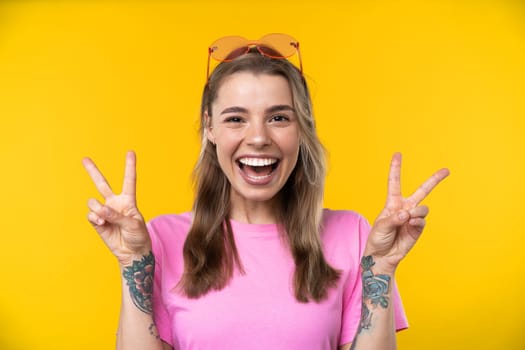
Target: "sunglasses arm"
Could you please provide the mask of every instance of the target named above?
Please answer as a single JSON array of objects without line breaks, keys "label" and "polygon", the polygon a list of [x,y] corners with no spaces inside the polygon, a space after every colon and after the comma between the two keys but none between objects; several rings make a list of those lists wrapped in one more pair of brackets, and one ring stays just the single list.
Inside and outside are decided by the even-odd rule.
[{"label": "sunglasses arm", "polygon": [[293,42],[293,46],[295,46],[298,55],[300,68],[301,74],[303,73],[303,68],[301,55],[299,47],[299,42],[295,42],[294,44]]},{"label": "sunglasses arm", "polygon": [[210,62],[211,55],[213,51],[213,50],[210,46],[208,49],[208,54],[207,67],[206,80],[207,82],[209,78]]},{"label": "sunglasses arm", "polygon": [[299,42],[297,41],[293,42],[291,42],[290,45],[292,45],[297,51],[297,56],[299,56],[299,67],[301,70],[301,74],[303,74],[303,60],[301,58],[301,50],[299,50]]}]

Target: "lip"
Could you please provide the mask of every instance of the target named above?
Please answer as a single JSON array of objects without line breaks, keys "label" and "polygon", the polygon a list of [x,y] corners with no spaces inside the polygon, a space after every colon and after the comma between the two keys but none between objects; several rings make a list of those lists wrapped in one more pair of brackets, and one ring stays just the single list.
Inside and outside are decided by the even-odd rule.
[{"label": "lip", "polygon": [[237,156],[235,159],[236,162],[243,158],[252,158],[263,159],[267,158],[276,159],[279,161],[281,160],[279,156],[272,155],[268,154],[244,154]]}]

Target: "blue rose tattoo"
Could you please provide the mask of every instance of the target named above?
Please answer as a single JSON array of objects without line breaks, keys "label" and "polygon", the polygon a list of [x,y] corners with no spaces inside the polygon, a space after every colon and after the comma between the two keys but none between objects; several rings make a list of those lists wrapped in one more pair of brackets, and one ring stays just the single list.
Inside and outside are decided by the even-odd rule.
[{"label": "blue rose tattoo", "polygon": [[387,296],[389,289],[391,277],[383,274],[374,275],[371,269],[375,264],[373,260],[372,256],[364,256],[361,261],[361,266],[363,270],[362,274],[363,294],[363,298],[361,319],[358,334],[364,329],[369,329],[371,326],[371,319],[373,314],[366,305],[366,301],[368,301],[376,308],[378,304],[383,308],[387,308],[389,304],[389,300]]},{"label": "blue rose tattoo", "polygon": [[387,295],[389,290],[391,277],[383,274],[374,275],[371,268],[375,265],[372,256],[364,256],[361,260],[363,293],[362,298],[362,306],[360,323],[356,334],[352,342],[350,350],[354,350],[356,346],[358,337],[356,336],[364,330],[369,330],[372,326],[372,320],[373,312],[368,308],[367,303],[371,304],[375,309],[378,305],[383,308],[387,308],[389,304],[389,299]]},{"label": "blue rose tattoo", "polygon": [[369,299],[372,304],[376,306],[379,304],[384,308],[388,308],[388,298],[384,295],[388,293],[389,286],[390,282],[390,276],[381,274],[377,275],[374,275],[370,268],[375,264],[371,256],[364,256],[361,261],[361,265],[363,269],[362,279],[363,285],[363,298]]}]

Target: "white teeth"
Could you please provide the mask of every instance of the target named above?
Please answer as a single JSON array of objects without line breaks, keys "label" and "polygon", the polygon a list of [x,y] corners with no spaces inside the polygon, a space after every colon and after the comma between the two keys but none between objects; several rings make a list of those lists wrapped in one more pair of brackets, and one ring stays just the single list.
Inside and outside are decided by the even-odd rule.
[{"label": "white teeth", "polygon": [[278,161],[274,158],[241,158],[240,157],[239,162],[245,165],[252,166],[266,166],[274,164]]},{"label": "white teeth", "polygon": [[257,181],[265,179],[271,176],[271,174],[267,174],[269,175],[257,176],[249,175],[247,176],[253,180],[256,180]]}]

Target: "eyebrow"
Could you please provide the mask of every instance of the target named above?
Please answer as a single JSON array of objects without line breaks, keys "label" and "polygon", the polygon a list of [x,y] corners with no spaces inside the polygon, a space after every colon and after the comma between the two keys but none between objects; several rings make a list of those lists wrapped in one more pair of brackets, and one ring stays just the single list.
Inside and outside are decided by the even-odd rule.
[{"label": "eyebrow", "polygon": [[[294,108],[288,105],[277,105],[269,107],[264,111],[267,113],[275,113],[275,112],[288,110],[289,111],[295,112]],[[229,107],[223,110],[220,114],[220,115],[230,113],[248,113],[248,111],[246,108],[237,106],[232,106],[234,107]]]}]

